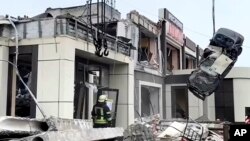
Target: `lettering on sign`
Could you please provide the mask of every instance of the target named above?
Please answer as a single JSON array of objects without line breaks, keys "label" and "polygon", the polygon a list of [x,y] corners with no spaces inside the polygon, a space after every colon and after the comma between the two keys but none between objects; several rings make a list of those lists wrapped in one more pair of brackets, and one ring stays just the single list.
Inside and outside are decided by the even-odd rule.
[{"label": "lettering on sign", "polygon": [[183,30],[183,25],[174,15],[169,12],[168,17],[168,19],[172,22],[179,28],[181,29],[179,30]]}]

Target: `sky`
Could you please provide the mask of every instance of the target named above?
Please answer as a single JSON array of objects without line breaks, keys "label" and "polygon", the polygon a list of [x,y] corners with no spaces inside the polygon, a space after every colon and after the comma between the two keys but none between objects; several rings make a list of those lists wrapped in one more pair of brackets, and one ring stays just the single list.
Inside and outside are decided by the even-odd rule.
[{"label": "sky", "polygon": [[[182,22],[184,26],[184,34],[193,40],[198,45],[203,48],[207,47],[209,40],[212,36],[213,29],[212,22],[212,0],[116,0],[116,7],[122,14],[122,18],[126,18],[126,14],[132,10],[137,10],[141,14],[147,17],[156,22],[158,21],[158,9],[162,8],[166,8]],[[245,39],[243,46],[243,52],[239,57],[237,62],[235,66],[242,67],[250,67],[250,55],[250,33],[249,27],[250,23],[250,17],[249,19],[250,7],[249,9],[250,1],[248,0],[215,0],[215,6],[216,30],[222,27],[228,28],[232,30],[236,31],[243,35]],[[4,15],[19,16],[27,15],[30,17],[37,15],[45,11],[48,7],[55,8],[62,7],[60,8],[87,4],[86,3],[86,0],[6,0],[1,2],[0,9],[0,15]]]}]

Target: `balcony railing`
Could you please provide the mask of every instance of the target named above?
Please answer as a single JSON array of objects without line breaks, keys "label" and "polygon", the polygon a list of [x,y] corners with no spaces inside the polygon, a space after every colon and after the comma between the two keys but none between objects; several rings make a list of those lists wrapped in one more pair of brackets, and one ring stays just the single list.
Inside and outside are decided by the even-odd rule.
[{"label": "balcony railing", "polygon": [[[17,29],[19,32],[19,37],[22,39],[29,39],[40,38],[55,37],[59,35],[67,35],[93,43],[93,39],[90,26],[85,22],[70,16],[60,16],[62,17],[52,18],[36,18],[21,20],[17,21],[16,24]],[[130,56],[130,51],[132,46],[128,43],[123,41],[116,37],[106,34],[107,43],[109,49],[125,55]],[[10,37],[14,36],[14,29],[4,25],[0,25],[0,38],[3,37]],[[96,30],[97,29],[93,26],[94,30]]]},{"label": "balcony railing", "polygon": [[[57,28],[56,35],[64,34],[68,35],[93,43],[93,38],[91,33],[91,29],[89,25],[87,23],[83,23],[83,21],[71,18],[67,18],[63,19],[56,19],[56,28],[55,26],[56,30]],[[106,36],[108,47],[111,50],[116,51],[125,55],[130,56],[130,54],[131,46],[127,43],[115,37],[108,34],[106,34]],[[64,29],[65,27],[65,31]],[[92,33],[94,34],[96,33]],[[96,35],[92,35],[94,36]]]}]

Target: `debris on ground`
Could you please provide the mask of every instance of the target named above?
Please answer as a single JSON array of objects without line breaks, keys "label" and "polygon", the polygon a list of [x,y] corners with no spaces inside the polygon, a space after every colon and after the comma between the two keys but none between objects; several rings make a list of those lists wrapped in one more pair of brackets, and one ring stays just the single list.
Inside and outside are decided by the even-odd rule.
[{"label": "debris on ground", "polygon": [[164,141],[201,141],[199,140],[208,141],[208,140],[215,141],[222,141],[223,139],[223,135],[221,135],[211,130],[212,129],[214,129],[222,131],[223,129],[223,124],[212,122],[197,122],[193,120],[189,119],[173,119],[169,121],[161,120],[159,115],[153,115],[155,116],[145,117],[136,120],[135,124],[130,125],[124,132],[124,141],[159,141],[157,140]]},{"label": "debris on ground", "polygon": [[25,118],[11,117],[0,117],[0,139],[18,141],[16,140],[29,141],[39,140],[44,141],[78,141],[82,140],[86,141],[97,140],[110,139],[123,137],[124,129],[119,127],[113,128],[92,128],[92,120],[70,119],[64,119],[52,117],[41,120]]}]

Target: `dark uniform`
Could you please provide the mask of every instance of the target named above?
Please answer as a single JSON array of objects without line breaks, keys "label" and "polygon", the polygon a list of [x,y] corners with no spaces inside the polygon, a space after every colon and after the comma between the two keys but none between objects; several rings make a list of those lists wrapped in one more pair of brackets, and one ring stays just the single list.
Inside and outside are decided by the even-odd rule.
[{"label": "dark uniform", "polygon": [[92,113],[92,115],[94,126],[92,127],[97,128],[103,128],[110,127],[111,125],[111,120],[112,120],[111,116],[111,112],[109,108],[106,104],[105,102],[99,102],[95,105],[94,105],[93,109],[91,115]]}]

